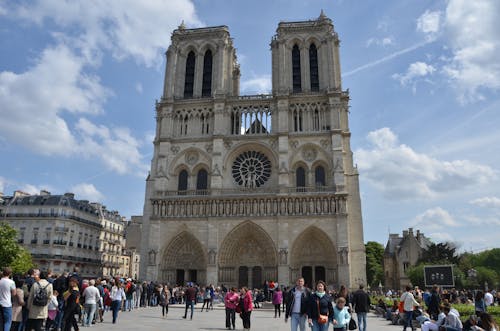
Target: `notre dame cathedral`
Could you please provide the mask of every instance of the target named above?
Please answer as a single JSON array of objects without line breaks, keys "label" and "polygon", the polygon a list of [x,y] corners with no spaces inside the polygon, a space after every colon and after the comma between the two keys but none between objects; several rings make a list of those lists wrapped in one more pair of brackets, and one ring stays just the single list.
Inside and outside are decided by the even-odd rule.
[{"label": "notre dame cathedral", "polygon": [[291,284],[302,275],[309,286],[321,279],[334,286],[343,284],[351,288],[366,280],[365,257],[358,173],[353,164],[348,121],[349,93],[342,90],[339,53],[339,39],[331,20],[322,13],[317,19],[297,22],[280,22],[271,42],[272,68],[272,95],[239,95],[240,71],[234,46],[227,26],[187,29],[182,25],[173,32],[168,50],[163,95],[156,105],[156,134],[150,174],[147,178],[141,242],[141,278],[181,285],[188,281],[236,286],[261,287],[265,280],[274,280],[284,285]]}]

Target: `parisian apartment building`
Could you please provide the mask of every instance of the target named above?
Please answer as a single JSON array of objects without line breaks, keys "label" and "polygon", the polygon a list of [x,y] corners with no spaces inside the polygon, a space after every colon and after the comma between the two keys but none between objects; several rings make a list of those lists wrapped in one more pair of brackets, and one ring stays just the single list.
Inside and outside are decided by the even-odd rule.
[{"label": "parisian apartment building", "polygon": [[78,200],[72,192],[59,195],[43,190],[38,194],[30,194],[16,190],[12,196],[0,195],[0,218],[2,222],[6,222],[18,232],[18,243],[31,252],[35,264],[43,270],[50,270],[55,274],[60,274],[78,267],[82,275],[87,277],[104,276],[110,276],[131,277],[130,254],[125,251],[125,241],[124,232],[126,219],[116,211],[110,211],[104,205],[86,200]]}]

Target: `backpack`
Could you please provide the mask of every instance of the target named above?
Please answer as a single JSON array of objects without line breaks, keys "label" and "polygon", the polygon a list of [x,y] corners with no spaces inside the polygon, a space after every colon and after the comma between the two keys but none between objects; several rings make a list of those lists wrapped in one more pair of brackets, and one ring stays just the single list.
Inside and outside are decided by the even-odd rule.
[{"label": "backpack", "polygon": [[39,282],[36,282],[37,286],[38,284],[33,300],[33,305],[38,306],[45,306],[48,304],[49,300],[48,295],[46,289],[50,283],[49,282],[46,286],[42,287]]}]

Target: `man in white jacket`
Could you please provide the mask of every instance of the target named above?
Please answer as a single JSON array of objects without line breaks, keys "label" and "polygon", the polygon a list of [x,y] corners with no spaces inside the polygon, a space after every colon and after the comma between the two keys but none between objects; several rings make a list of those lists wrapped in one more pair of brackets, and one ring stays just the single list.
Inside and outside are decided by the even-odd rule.
[{"label": "man in white jacket", "polygon": [[407,285],[406,290],[402,295],[400,299],[404,304],[405,323],[404,326],[403,331],[406,331],[407,327],[410,327],[413,331],[412,321],[413,317],[413,313],[414,307],[419,307],[420,305],[415,299],[412,293],[411,292],[411,286]]}]

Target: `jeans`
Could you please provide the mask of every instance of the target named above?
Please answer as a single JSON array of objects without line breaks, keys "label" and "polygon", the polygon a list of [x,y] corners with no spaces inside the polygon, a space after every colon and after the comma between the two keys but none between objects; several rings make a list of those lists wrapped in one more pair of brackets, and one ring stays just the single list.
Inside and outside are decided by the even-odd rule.
[{"label": "jeans", "polygon": [[357,312],[356,315],[357,315],[358,327],[359,331],[366,331],[366,319],[367,313],[365,312]]},{"label": "jeans", "polygon": [[54,324],[57,329],[62,328],[62,324],[64,312],[64,303],[65,303],[64,299],[59,299],[58,297],[58,312],[54,321]]},{"label": "jeans", "polygon": [[404,312],[405,316],[405,322],[403,330],[406,330],[408,326],[409,327],[412,329],[413,329],[412,322],[413,315],[413,311],[406,311]]},{"label": "jeans", "polygon": [[95,312],[96,312],[96,304],[85,304],[86,320],[85,318],[84,325],[86,326],[90,326],[93,320]]},{"label": "jeans", "polygon": [[187,317],[188,308],[191,307],[191,314],[190,318],[192,319],[193,317],[195,301],[193,300],[188,300],[190,301],[186,301],[185,313],[184,318],[188,318]]},{"label": "jeans", "polygon": [[226,328],[230,328],[232,326],[234,330],[235,326],[235,309],[226,308]]},{"label": "jeans", "polygon": [[125,310],[131,311],[133,309],[133,305],[132,301],[133,303],[132,297],[128,298],[127,296],[125,304]]},{"label": "jeans", "polygon": [[312,320],[312,325],[311,327],[312,331],[328,331],[329,323],[329,322],[323,324],[319,324],[317,320]]},{"label": "jeans", "polygon": [[1,315],[3,327],[3,330],[9,331],[11,327],[12,321],[12,307],[1,307],[0,305],[1,309]]},{"label": "jeans", "polygon": [[306,323],[306,317],[304,314],[296,313],[291,313],[290,320],[291,318],[291,331],[297,331],[299,327],[300,329],[300,331],[305,331]]},{"label": "jeans", "polygon": [[251,312],[253,311],[242,311],[241,316],[244,330],[245,329],[250,329],[251,325]]},{"label": "jeans", "polygon": [[116,300],[112,301],[111,310],[112,308],[112,314],[113,318],[112,319],[112,323],[116,323],[116,321],[118,316],[118,312],[120,308],[122,302],[120,301],[122,300]]}]

